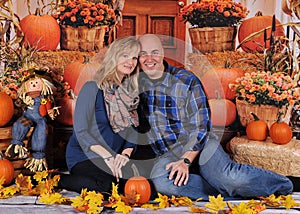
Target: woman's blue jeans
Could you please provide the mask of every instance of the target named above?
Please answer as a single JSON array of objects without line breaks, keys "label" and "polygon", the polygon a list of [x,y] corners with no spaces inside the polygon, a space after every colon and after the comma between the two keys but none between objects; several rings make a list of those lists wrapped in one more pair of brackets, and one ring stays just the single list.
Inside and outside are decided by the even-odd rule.
[{"label": "woman's blue jeans", "polygon": [[165,170],[165,165],[179,159],[171,152],[159,158],[155,164],[151,174],[151,177],[157,192],[171,196],[171,195],[180,196],[186,196],[194,200],[200,197],[207,201],[209,196],[221,194],[225,199],[242,198],[246,198],[262,196],[268,196],[272,194],[281,195],[286,195],[292,193],[293,185],[291,181],[286,177],[267,170],[262,169],[248,164],[240,164],[233,161],[230,157],[223,149],[219,142],[215,140],[209,140],[206,144],[199,157],[200,175],[196,174],[190,174],[188,183],[179,187],[173,184],[174,180],[168,180],[169,171]]}]

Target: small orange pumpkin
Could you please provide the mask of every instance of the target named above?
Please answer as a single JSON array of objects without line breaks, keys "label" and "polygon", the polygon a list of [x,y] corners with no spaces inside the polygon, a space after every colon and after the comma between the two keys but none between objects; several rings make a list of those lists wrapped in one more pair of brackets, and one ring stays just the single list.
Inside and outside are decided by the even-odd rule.
[{"label": "small orange pumpkin", "polygon": [[286,123],[285,122],[281,122],[277,121],[278,122],[273,123],[270,128],[270,136],[273,142],[277,144],[286,144],[290,142],[293,136],[292,130],[290,126]]},{"label": "small orange pumpkin", "polygon": [[12,163],[8,160],[3,158],[3,155],[1,151],[0,154],[0,178],[4,177],[5,181],[4,180],[4,185],[9,185],[12,181],[14,177],[14,167]]},{"label": "small orange pumpkin", "polygon": [[266,139],[268,135],[268,127],[267,123],[263,120],[260,120],[255,114],[251,112],[251,113],[254,118],[254,120],[249,122],[247,125],[246,130],[246,134],[248,138],[248,139],[252,140],[261,141],[267,140]]},{"label": "small orange pumpkin", "polygon": [[209,99],[208,102],[210,107],[211,113],[211,121],[213,126],[228,126],[232,124],[236,119],[236,115],[237,115],[236,111],[236,107],[234,103],[231,101],[227,99],[222,99],[219,98],[215,99]]},{"label": "small orange pumpkin", "polygon": [[144,204],[148,202],[151,196],[151,187],[149,182],[145,177],[141,176],[134,176],[127,180],[127,181],[125,184],[124,190],[125,196],[129,197],[133,195],[139,194],[140,196],[138,203],[140,205]]},{"label": "small orange pumpkin", "polygon": [[0,92],[0,127],[2,127],[6,125],[11,119],[13,117],[14,111],[14,106],[12,98],[4,92]]},{"label": "small orange pumpkin", "polygon": [[[273,18],[272,16],[263,16],[261,12],[259,11],[258,11],[255,16],[247,19],[243,21],[239,28],[238,33],[238,41],[241,43],[245,38],[249,36],[253,33],[255,33],[268,27],[271,27]],[[264,33],[261,33],[261,34],[257,36],[252,38],[248,41],[241,44],[241,48],[246,52],[263,52],[263,47],[269,48],[270,44],[267,42],[265,46],[264,41]],[[276,24],[275,37],[284,36],[285,34],[284,29],[279,20],[275,19]],[[270,28],[266,30],[266,37],[270,39],[271,32],[271,28]]]},{"label": "small orange pumpkin", "polygon": [[55,50],[57,47],[59,43],[60,39],[60,29],[59,25],[55,19],[51,16],[46,14],[41,16],[32,14],[30,14],[26,16],[20,21],[20,26],[22,31],[24,34],[24,38],[25,44],[28,44],[33,47],[37,47],[37,50]]}]

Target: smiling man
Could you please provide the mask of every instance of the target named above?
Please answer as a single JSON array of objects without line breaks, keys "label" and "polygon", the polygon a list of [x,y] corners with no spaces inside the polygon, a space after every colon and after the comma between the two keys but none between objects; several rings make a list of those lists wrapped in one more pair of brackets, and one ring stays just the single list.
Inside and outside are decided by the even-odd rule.
[{"label": "smiling man", "polygon": [[[157,158],[151,173],[151,178],[157,191],[165,195],[186,196],[192,199],[202,198],[207,200],[209,195],[222,194],[225,198],[267,196],[274,193],[285,195],[292,192],[293,186],[288,178],[250,165],[240,164],[233,161],[223,149],[212,129],[210,118],[210,111],[207,98],[199,79],[189,71],[169,65],[164,59],[164,52],[160,38],[152,34],[146,34],[139,37],[141,48],[139,56],[139,63],[141,70],[139,81],[140,95],[139,116],[141,120],[141,125],[148,138],[144,143],[149,142]],[[197,164],[200,174],[190,174],[190,166],[192,162]]]}]

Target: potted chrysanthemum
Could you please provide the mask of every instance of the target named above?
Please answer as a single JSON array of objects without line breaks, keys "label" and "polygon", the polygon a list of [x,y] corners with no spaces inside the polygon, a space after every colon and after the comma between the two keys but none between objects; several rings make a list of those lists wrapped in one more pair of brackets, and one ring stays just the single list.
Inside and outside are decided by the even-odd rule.
[{"label": "potted chrysanthemum", "polygon": [[269,127],[277,120],[278,114],[280,111],[285,114],[287,111],[289,106],[294,106],[300,99],[300,89],[296,81],[293,80],[291,76],[284,72],[277,72],[273,73],[269,71],[257,71],[259,72],[245,73],[244,77],[237,78],[235,83],[230,85],[231,89],[236,92],[236,102],[240,118],[241,124],[244,126],[246,126],[248,122],[252,120],[250,112],[256,113],[258,117],[265,120],[268,123]]},{"label": "potted chrysanthemum", "polygon": [[61,39],[60,43],[61,49],[68,50],[92,51],[96,51],[104,47],[104,36],[106,31],[112,26],[116,23],[117,17],[113,8],[109,7],[109,5],[101,3],[102,2],[97,3],[85,0],[64,0],[57,10],[57,13],[53,15],[58,21],[61,27]]},{"label": "potted chrysanthemum", "polygon": [[297,57],[294,56],[295,52],[287,41],[285,37],[279,38],[272,38],[273,42],[271,44],[270,48],[265,48],[264,51],[263,58],[260,57],[248,59],[244,58],[243,60],[256,68],[253,72],[244,74],[244,76],[237,78],[234,84],[230,84],[229,87],[235,92],[237,109],[241,124],[245,127],[253,118],[250,113],[253,112],[261,119],[266,121],[270,127],[276,120],[277,122],[279,115],[285,122],[290,123],[293,127],[293,121],[290,120],[293,110],[300,111],[300,87],[298,63]]},{"label": "potted chrysanthemum", "polygon": [[202,52],[210,52],[228,50],[235,50],[235,39],[237,31],[237,27],[243,20],[247,16],[248,12],[247,8],[238,3],[231,0],[197,0],[197,1],[185,6],[181,8],[180,12],[180,16],[182,21],[191,25],[189,31],[193,46],[198,49]]}]

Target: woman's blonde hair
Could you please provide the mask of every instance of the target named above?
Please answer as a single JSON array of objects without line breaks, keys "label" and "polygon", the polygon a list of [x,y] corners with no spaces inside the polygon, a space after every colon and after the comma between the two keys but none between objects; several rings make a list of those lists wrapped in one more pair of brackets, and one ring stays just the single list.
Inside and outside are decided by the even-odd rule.
[{"label": "woman's blonde hair", "polygon": [[[104,91],[111,89],[115,83],[122,82],[117,73],[117,64],[118,60],[124,53],[128,53],[136,51],[139,53],[140,49],[140,45],[138,41],[137,41],[135,37],[124,37],[126,38],[121,38],[114,41],[109,47],[106,53],[100,68],[97,71],[94,77],[94,81],[97,81],[98,87]],[[136,67],[129,77],[129,83],[130,87],[133,92],[138,92],[138,77],[139,69],[137,65]]]}]

